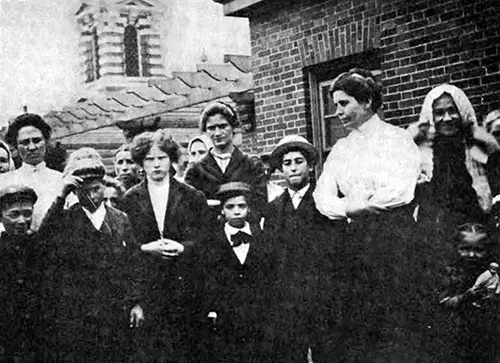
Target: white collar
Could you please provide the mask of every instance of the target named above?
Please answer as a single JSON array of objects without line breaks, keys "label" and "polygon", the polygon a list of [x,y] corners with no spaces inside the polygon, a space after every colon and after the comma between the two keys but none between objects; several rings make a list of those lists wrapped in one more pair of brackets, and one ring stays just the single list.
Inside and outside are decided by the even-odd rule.
[{"label": "white collar", "polygon": [[82,208],[85,213],[94,226],[99,231],[102,225],[106,214],[106,210],[105,205],[102,201],[99,206],[94,212],[90,212],[89,210],[82,206]]},{"label": "white collar", "polygon": [[228,224],[230,223],[227,222],[225,223],[224,228],[226,235],[230,240],[230,236],[235,234],[240,231],[241,231],[248,234],[248,235],[252,235],[250,225],[248,221],[246,221],[244,226],[240,229],[234,227]]},{"label": "white collar", "polygon": [[227,153],[217,153],[214,147],[213,146],[210,150],[210,153],[215,157],[222,160],[226,159],[230,159],[235,149],[234,146],[232,151]]},{"label": "white collar", "polygon": [[23,162],[20,168],[20,169],[28,171],[36,172],[37,171],[41,171],[47,168],[45,161],[43,161],[36,165],[36,166],[26,163]]},{"label": "white collar", "polygon": [[308,184],[299,190],[297,191],[295,191],[289,188],[287,188],[290,196],[291,197],[297,193],[300,195],[301,200],[310,187],[310,183],[308,183]]},{"label": "white collar", "polygon": [[379,117],[377,113],[376,113],[371,117],[364,123],[360,126],[358,128],[359,131],[363,133],[368,133],[368,134],[372,132],[372,130],[376,130],[379,124],[383,122]]}]

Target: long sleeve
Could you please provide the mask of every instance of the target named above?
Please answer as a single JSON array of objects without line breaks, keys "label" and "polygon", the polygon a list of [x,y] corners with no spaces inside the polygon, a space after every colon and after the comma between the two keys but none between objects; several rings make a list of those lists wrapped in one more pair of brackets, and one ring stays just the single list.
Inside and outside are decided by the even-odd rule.
[{"label": "long sleeve", "polygon": [[382,209],[388,209],[395,208],[409,204],[413,200],[417,181],[420,171],[420,155],[417,145],[409,138],[406,140],[402,138],[391,140],[392,144],[390,147],[391,152],[387,154],[385,162],[387,167],[384,171],[385,175],[381,174],[378,179],[378,185],[375,186],[373,195],[369,199],[370,205]]},{"label": "long sleeve", "polygon": [[337,219],[346,219],[346,202],[344,197],[339,197],[339,192],[337,182],[336,159],[334,152],[332,151],[329,155],[323,167],[323,171],[319,178],[315,189],[313,193],[313,197],[318,211],[330,219],[336,220]]}]

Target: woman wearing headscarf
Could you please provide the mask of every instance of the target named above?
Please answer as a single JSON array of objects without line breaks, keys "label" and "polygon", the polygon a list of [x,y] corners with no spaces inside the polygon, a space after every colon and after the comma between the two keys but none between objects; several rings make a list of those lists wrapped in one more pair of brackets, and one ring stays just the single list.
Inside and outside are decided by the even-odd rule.
[{"label": "woman wearing headscarf", "polygon": [[200,162],[210,150],[213,146],[211,139],[206,135],[202,134],[194,137],[191,139],[188,145],[188,150],[189,162],[188,166],[191,167],[195,163]]},{"label": "woman wearing headscarf", "polygon": [[0,174],[15,170],[15,167],[14,162],[11,155],[11,152],[8,145],[4,142],[0,140]]},{"label": "woman wearing headscarf", "polygon": [[[492,203],[492,213],[498,228],[500,225],[500,153],[496,152],[489,156],[487,165],[488,175],[488,179],[492,193],[493,198]],[[485,118],[483,123],[489,133],[500,143],[500,109],[496,109],[488,113]]]},{"label": "woman wearing headscarf", "polygon": [[426,291],[419,282],[427,274],[425,253],[415,247],[413,211],[412,203],[420,167],[420,158],[417,147],[406,130],[396,127],[381,120],[377,113],[382,104],[381,89],[369,71],[354,69],[342,74],[333,81],[330,90],[336,110],[336,114],[349,132],[348,136],[338,141],[333,147],[327,159],[313,195],[318,210],[332,220],[349,220],[349,238],[338,243],[336,267],[330,278],[336,282],[337,288],[332,295],[332,310],[337,317],[338,338],[330,361],[347,362],[400,362],[418,358],[422,362],[433,362],[432,357],[427,357],[420,344],[427,328],[428,319],[424,305]]},{"label": "woman wearing headscarf", "polygon": [[500,148],[494,137],[478,125],[475,113],[471,103],[463,91],[456,86],[444,84],[433,88],[425,98],[418,122],[408,127],[420,149],[422,160],[419,191],[419,206],[418,220],[423,223],[430,222],[440,230],[451,231],[459,225],[469,222],[485,223],[492,206],[492,194],[488,179],[488,171]]}]

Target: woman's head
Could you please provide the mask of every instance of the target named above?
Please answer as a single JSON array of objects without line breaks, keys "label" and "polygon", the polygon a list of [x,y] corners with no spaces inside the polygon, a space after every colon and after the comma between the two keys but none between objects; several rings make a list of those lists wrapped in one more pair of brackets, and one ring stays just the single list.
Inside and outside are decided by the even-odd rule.
[{"label": "woman's head", "polygon": [[381,86],[376,81],[373,75],[370,71],[357,68],[355,68],[341,74],[332,82],[330,89],[330,94],[333,98],[336,92],[342,92],[348,96],[352,97],[360,104],[368,104],[372,112],[375,113],[382,106],[382,93]]},{"label": "woman's head", "polygon": [[236,113],[233,108],[229,105],[223,102],[218,101],[214,101],[207,104],[201,113],[200,118],[200,128],[202,132],[207,132],[207,122],[209,118],[218,115],[223,116],[224,118],[229,124],[233,129],[238,127],[239,125]]},{"label": "woman's head", "polygon": [[12,161],[11,152],[9,146],[4,142],[0,140],[0,174],[5,173],[9,171],[11,171],[15,169],[13,159]]},{"label": "woman's head", "polygon": [[220,153],[230,152],[232,148],[233,144],[234,129],[238,127],[239,125],[235,111],[227,104],[216,101],[208,104],[201,113],[200,121],[201,131],[206,133],[209,137],[214,145],[214,149]]},{"label": "woman's head", "polygon": [[477,125],[477,119],[472,105],[468,98],[462,90],[454,85],[446,84],[442,84],[432,89],[426,96],[423,103],[419,118],[413,129],[419,128],[421,131],[420,141],[430,140],[437,136],[445,137],[466,136],[468,129],[473,125]]},{"label": "woman's head", "polygon": [[488,132],[492,134],[497,140],[499,143],[500,141],[500,109],[499,109],[491,111],[484,119],[484,124]]},{"label": "woman's head", "polygon": [[200,135],[195,137],[190,141],[188,146],[189,162],[191,165],[197,162],[201,161],[208,152],[213,145],[209,137],[205,135]]},{"label": "woman's head", "polygon": [[143,168],[148,178],[154,181],[162,181],[171,171],[171,164],[179,161],[179,146],[165,130],[160,129],[154,132],[145,132],[135,137],[132,143],[131,148],[132,157],[135,162]]}]

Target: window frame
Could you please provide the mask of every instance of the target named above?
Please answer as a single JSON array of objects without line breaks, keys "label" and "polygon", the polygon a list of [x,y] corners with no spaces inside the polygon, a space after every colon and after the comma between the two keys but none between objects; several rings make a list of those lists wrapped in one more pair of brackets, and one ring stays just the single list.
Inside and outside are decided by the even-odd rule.
[{"label": "window frame", "polygon": [[325,102],[321,90],[322,87],[330,83],[340,74],[354,68],[362,68],[374,70],[375,75],[380,76],[381,58],[377,49],[368,51],[337,59],[305,68],[304,71],[307,75],[310,111],[309,114],[311,125],[313,145],[319,150],[319,161],[316,167],[316,175],[319,176],[322,170],[322,166],[336,141],[330,146],[327,145],[326,134],[326,122],[324,122],[324,108]]}]

